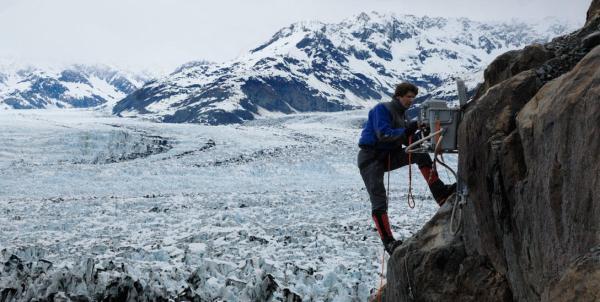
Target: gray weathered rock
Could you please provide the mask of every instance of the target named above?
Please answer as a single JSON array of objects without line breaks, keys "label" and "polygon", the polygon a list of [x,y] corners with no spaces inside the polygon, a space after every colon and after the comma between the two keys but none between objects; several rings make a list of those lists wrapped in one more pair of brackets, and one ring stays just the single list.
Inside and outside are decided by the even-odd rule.
[{"label": "gray weathered rock", "polygon": [[486,258],[475,254],[467,255],[464,244],[460,237],[453,234],[450,229],[450,224],[453,202],[447,202],[429,222],[425,225],[423,229],[397,249],[388,264],[388,282],[385,294],[385,301],[512,301],[511,292],[503,275],[496,271]]},{"label": "gray weathered rock", "polygon": [[[443,230],[448,222],[440,218],[447,209],[443,208],[406,246],[390,257],[386,301],[409,301],[407,274],[419,290],[414,301],[499,301],[499,295],[490,293],[506,293],[506,301],[597,301],[600,285],[599,247],[600,243],[600,109],[600,45],[593,48],[585,47],[581,40],[600,29],[600,18],[595,18],[580,30],[570,35],[558,38],[542,47],[552,52],[547,61],[522,64],[522,68],[510,69],[522,62],[525,51],[510,53],[496,60],[493,74],[486,73],[487,87],[469,104],[459,130],[459,173],[469,189],[468,199],[463,211],[463,228],[460,237],[426,236]],[[483,264],[488,279],[499,282],[477,283],[464,280],[481,280],[482,270],[472,262]],[[448,261],[443,267],[432,265],[441,258]],[[436,237],[436,248],[424,248]],[[468,286],[479,285],[479,296]]]},{"label": "gray weathered rock", "polygon": [[508,52],[498,57],[485,69],[484,76],[486,80],[480,87],[476,97],[477,98],[481,97],[489,88],[523,71],[539,68],[544,63],[556,55],[544,47],[544,45],[534,44],[524,48],[523,50],[517,50]]},{"label": "gray weathered rock", "polygon": [[592,0],[592,2],[587,12],[586,19],[586,24],[587,24],[592,20],[597,17],[600,16],[600,0]]},{"label": "gray weathered rock", "polygon": [[582,41],[583,48],[584,47],[590,49],[591,49],[600,44],[600,31],[597,31],[585,37]]},{"label": "gray weathered rock", "polygon": [[568,35],[557,37],[549,43],[543,45],[539,44],[535,44],[528,46],[523,49],[510,51],[499,56],[485,69],[484,76],[484,81],[479,87],[473,99],[478,99],[482,97],[486,91],[495,85],[512,77],[523,71],[530,70],[535,70],[543,83],[545,83],[571,70],[597,43],[596,33],[600,32],[600,18],[591,18],[583,28]]},{"label": "gray weathered rock", "polygon": [[549,301],[564,302],[589,301],[600,301],[600,291],[598,287],[600,283],[600,247],[597,247],[588,253],[578,258],[570,265],[557,283],[547,288],[544,294],[543,300]]}]

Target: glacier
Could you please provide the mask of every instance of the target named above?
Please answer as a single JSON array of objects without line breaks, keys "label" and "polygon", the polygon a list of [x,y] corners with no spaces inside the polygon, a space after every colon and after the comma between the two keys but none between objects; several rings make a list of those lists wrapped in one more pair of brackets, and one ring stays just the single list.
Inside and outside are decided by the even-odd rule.
[{"label": "glacier", "polygon": [[[22,110],[0,111],[0,194],[0,258],[5,264],[0,273],[0,291],[7,301],[23,301],[31,299],[92,299],[142,296],[157,300],[243,301],[268,298],[276,302],[298,297],[306,301],[364,301],[374,293],[379,285],[383,250],[370,218],[370,204],[355,164],[358,135],[367,113],[363,110],[329,113],[302,113],[261,119],[234,126],[209,126],[194,124],[167,124],[138,119],[118,118],[97,110],[64,109],[60,110]],[[438,209],[421,177],[413,178],[416,210],[406,206],[407,168],[392,172],[390,214],[394,231],[398,237],[409,237]],[[452,181],[451,174],[440,172],[445,181]],[[448,161],[456,167],[456,158],[450,157]]]}]

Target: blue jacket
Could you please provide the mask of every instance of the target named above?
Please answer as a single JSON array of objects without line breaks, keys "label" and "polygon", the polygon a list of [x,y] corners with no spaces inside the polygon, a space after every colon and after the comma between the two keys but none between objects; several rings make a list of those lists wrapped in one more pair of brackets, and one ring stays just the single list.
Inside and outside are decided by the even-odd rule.
[{"label": "blue jacket", "polygon": [[[379,103],[369,111],[368,118],[364,125],[359,141],[359,145],[370,146],[382,150],[389,150],[399,147],[405,136],[405,128],[401,127],[393,128],[393,115],[383,103]],[[404,115],[404,108],[402,108],[397,114]]]}]

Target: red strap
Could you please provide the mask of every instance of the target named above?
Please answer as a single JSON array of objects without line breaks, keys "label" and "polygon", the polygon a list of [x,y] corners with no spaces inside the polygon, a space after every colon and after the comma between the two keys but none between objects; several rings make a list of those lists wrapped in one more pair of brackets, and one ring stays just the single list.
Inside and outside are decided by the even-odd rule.
[{"label": "red strap", "polygon": [[429,185],[431,185],[439,179],[438,173],[431,167],[423,167],[419,168],[423,177]]},{"label": "red strap", "polygon": [[382,213],[384,214],[380,214],[379,218],[377,214],[373,214],[372,217],[376,225],[377,230],[379,234],[382,239],[393,238],[393,234],[391,229],[391,225],[389,223],[389,219],[387,213]]}]

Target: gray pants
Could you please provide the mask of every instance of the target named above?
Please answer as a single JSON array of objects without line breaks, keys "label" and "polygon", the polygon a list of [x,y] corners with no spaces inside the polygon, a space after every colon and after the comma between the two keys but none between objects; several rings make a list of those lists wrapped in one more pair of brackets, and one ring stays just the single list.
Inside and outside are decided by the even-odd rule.
[{"label": "gray pants", "polygon": [[[387,201],[386,190],[384,184],[384,173],[408,165],[408,154],[402,149],[394,150],[390,152],[380,151],[373,149],[361,149],[358,154],[357,159],[357,163],[371,201],[373,214],[386,213],[388,208]],[[428,153],[413,153],[411,162],[417,164],[420,169],[432,167],[432,160]],[[388,165],[388,153],[389,155],[389,168]],[[438,187],[440,184],[436,184]]]}]

